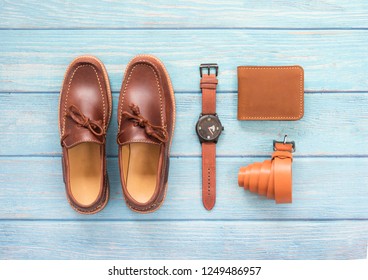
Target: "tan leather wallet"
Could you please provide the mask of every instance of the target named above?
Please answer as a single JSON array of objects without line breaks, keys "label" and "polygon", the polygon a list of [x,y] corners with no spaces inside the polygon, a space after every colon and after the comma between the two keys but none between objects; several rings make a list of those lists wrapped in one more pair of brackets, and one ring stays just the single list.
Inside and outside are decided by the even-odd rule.
[{"label": "tan leather wallet", "polygon": [[237,68],[238,76],[238,120],[297,120],[302,118],[304,113],[304,72],[302,66],[240,66]]}]

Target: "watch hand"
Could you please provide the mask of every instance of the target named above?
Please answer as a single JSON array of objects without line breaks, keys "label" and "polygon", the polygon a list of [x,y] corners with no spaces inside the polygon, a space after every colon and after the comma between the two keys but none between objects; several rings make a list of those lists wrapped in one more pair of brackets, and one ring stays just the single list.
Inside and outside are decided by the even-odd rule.
[{"label": "watch hand", "polygon": [[210,128],[209,126],[208,129],[213,136],[215,130],[215,126],[213,124]]}]

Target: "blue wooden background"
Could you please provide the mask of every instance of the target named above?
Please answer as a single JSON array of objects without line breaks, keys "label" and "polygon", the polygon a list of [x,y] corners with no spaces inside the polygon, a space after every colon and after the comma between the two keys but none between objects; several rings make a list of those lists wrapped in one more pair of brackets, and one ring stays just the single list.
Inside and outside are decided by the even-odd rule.
[{"label": "blue wooden background", "polygon": [[[291,0],[215,1],[82,1],[51,0],[47,1],[0,1],[0,259],[294,259],[354,259],[367,257],[368,211],[368,1],[355,0],[295,1]],[[165,64],[171,76],[177,100],[177,121],[172,153],[168,195],[162,208],[154,214],[142,215],[130,211],[123,202],[117,166],[117,147],[115,143],[117,100],[124,69],[131,58],[140,52],[158,56]],[[114,112],[108,135],[108,167],[111,183],[111,196],[108,206],[97,215],[83,216],[72,210],[66,200],[62,176],[57,118],[58,94],[66,67],[75,56],[88,53],[99,57],[107,67],[113,91]],[[236,120],[237,92],[236,65],[290,65],[301,64],[305,70],[305,117],[298,122],[240,122]],[[205,62],[217,62],[220,68],[218,94],[218,111],[226,130],[218,146],[217,204],[212,212],[205,211],[201,202],[201,152],[194,128],[201,106],[198,65]],[[270,157],[272,139],[281,139],[285,133],[297,144],[293,168],[294,183],[293,204],[280,205],[244,191],[237,186],[238,167]]]}]

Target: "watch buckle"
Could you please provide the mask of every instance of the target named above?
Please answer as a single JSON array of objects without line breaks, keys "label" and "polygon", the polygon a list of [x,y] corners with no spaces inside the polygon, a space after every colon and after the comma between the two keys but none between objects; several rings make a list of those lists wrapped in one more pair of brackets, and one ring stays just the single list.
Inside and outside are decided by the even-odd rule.
[{"label": "watch buckle", "polygon": [[200,64],[199,69],[200,73],[200,77],[202,77],[203,69],[207,69],[207,74],[210,75],[210,73],[211,69],[215,69],[215,74],[217,78],[218,74],[218,64],[216,63],[207,63],[203,64]]}]

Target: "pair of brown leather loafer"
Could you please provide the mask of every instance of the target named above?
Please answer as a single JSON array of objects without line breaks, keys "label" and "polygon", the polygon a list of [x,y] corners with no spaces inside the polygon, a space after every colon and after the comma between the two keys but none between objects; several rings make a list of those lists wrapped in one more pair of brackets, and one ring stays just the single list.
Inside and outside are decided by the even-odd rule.
[{"label": "pair of brown leather loafer", "polygon": [[[132,59],[126,69],[120,93],[117,116],[118,122],[118,128],[117,137],[120,175],[123,193],[126,202],[130,209],[142,213],[147,213],[157,210],[163,203],[167,190],[169,163],[169,155],[175,123],[175,104],[174,93],[169,76],[163,64],[155,57],[148,55],[139,55]],[[63,176],[68,200],[71,206],[78,212],[84,214],[93,214],[98,212],[106,206],[109,196],[109,183],[106,164],[106,133],[111,118],[112,108],[112,99],[108,76],[103,63],[93,56],[79,56],[69,66],[65,75],[60,95],[59,106],[59,127],[61,140]]]}]

